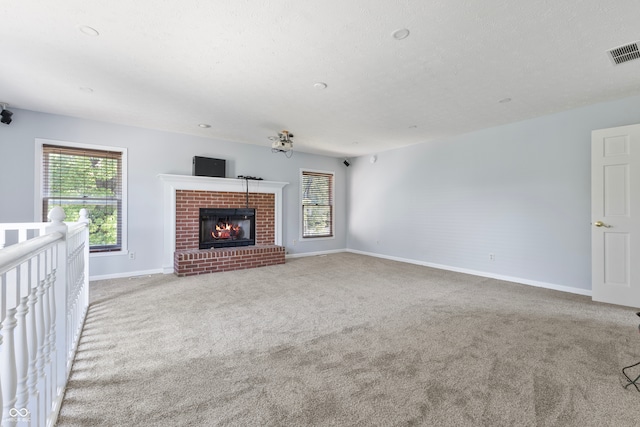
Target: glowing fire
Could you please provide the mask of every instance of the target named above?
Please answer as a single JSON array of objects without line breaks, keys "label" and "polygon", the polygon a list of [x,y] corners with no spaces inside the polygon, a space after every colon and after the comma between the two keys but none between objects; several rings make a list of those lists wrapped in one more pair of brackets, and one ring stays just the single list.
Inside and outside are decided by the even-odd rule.
[{"label": "glowing fire", "polygon": [[212,231],[211,234],[214,239],[233,239],[241,235],[241,229],[240,225],[227,223],[220,223],[215,226],[215,230]]}]

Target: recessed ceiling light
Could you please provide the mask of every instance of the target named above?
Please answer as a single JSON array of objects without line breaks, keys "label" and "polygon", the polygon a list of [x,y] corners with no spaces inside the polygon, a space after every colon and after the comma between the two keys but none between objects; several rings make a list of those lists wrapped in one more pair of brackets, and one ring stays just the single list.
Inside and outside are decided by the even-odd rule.
[{"label": "recessed ceiling light", "polygon": [[211,125],[203,123],[197,125],[201,128],[210,128],[211,126]]},{"label": "recessed ceiling light", "polygon": [[406,38],[409,36],[410,32],[408,29],[404,28],[396,30],[392,33],[393,38],[397,40],[401,40]]},{"label": "recessed ceiling light", "polygon": [[316,82],[313,86],[317,89],[325,89],[327,88],[327,84],[323,82]]},{"label": "recessed ceiling light", "polygon": [[512,101],[512,99],[507,97],[507,98],[500,99],[498,102],[501,103],[507,103]]},{"label": "recessed ceiling light", "polygon": [[94,90],[92,88],[88,87],[80,87],[79,90],[86,93],[92,93]]},{"label": "recessed ceiling light", "polygon": [[95,29],[91,27],[87,26],[80,26],[79,29],[83,34],[90,36],[94,36],[94,37],[99,35],[99,32]]}]

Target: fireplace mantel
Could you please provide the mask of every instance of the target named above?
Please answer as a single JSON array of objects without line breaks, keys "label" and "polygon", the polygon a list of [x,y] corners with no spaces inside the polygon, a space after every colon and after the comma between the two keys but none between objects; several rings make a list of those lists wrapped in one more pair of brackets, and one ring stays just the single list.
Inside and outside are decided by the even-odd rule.
[{"label": "fireplace mantel", "polygon": [[174,255],[176,240],[176,190],[193,190],[204,191],[246,193],[248,184],[250,193],[269,193],[274,194],[275,202],[275,245],[282,245],[282,189],[289,183],[259,180],[249,180],[230,178],[217,178],[196,176],[165,174],[157,175],[163,183],[164,240],[163,259],[163,273],[168,274],[174,273]]}]

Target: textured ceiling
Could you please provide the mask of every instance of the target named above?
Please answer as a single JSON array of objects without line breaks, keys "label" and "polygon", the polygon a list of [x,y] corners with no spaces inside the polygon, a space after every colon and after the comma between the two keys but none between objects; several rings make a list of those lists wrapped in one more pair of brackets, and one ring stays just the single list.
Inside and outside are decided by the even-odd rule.
[{"label": "textured ceiling", "polygon": [[[452,0],[240,0],[228,1],[196,0],[59,0],[1,0],[0,5],[0,100],[19,108],[236,141],[270,147],[269,137],[286,128],[294,134],[294,150],[342,157],[372,153],[552,113],[602,101],[640,94],[640,59],[614,67],[605,51],[640,39],[640,1]],[[391,33],[405,27],[411,34],[399,41]],[[99,36],[89,36],[79,30],[83,25],[97,29]],[[327,89],[314,88],[316,81],[327,83]],[[212,125],[206,129],[198,127],[201,122]],[[497,102],[510,97],[512,102]]]}]

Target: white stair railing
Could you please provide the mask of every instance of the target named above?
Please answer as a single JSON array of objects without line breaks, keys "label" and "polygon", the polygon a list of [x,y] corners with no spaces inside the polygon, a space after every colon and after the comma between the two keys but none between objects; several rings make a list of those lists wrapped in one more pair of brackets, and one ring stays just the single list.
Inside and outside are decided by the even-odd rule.
[{"label": "white stair railing", "polygon": [[0,249],[13,244],[22,242],[45,234],[45,228],[51,224],[44,222],[40,223],[4,223],[0,224]]},{"label": "white stair railing", "polygon": [[[89,251],[88,222],[86,210],[82,209],[79,223],[64,223],[65,215],[61,207],[55,207],[49,214],[50,223],[18,224],[0,224],[0,308],[0,422],[1,426],[53,426],[56,422],[73,360],[88,307],[88,261]],[[8,240],[18,240],[8,246],[4,246]]]}]

